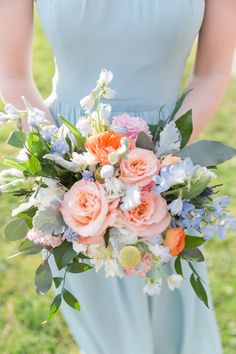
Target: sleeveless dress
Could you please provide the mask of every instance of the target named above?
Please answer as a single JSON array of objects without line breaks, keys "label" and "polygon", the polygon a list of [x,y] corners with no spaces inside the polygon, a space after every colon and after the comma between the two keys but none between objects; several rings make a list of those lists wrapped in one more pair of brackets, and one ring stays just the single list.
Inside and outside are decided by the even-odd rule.
[{"label": "sleeveless dress", "polygon": [[[113,114],[128,112],[132,115],[143,117],[149,123],[156,123],[160,106],[167,104],[161,114],[168,117],[178,96],[183,70],[192,45],[199,31],[204,16],[205,0],[41,0],[37,0],[37,8],[46,34],[55,55],[56,72],[53,81],[53,90],[46,103],[56,119],[58,112],[75,123],[82,112],[79,103],[81,98],[88,94],[94,86],[102,68],[107,68],[114,73],[113,87],[117,90],[117,96],[112,102]],[[180,290],[170,292],[165,283],[160,295],[150,297],[142,292],[144,281],[136,276],[119,279],[106,278],[103,271],[96,273],[92,270],[81,275],[69,274],[66,287],[80,299],[82,309],[79,313],[63,303],[62,310],[66,321],[82,353],[89,354],[221,354],[221,344],[213,310],[208,309],[197,299],[187,279]],[[205,264],[198,264],[196,267],[203,278],[207,279]],[[55,277],[61,274],[52,262]],[[186,266],[185,273],[187,278],[188,270]]]}]

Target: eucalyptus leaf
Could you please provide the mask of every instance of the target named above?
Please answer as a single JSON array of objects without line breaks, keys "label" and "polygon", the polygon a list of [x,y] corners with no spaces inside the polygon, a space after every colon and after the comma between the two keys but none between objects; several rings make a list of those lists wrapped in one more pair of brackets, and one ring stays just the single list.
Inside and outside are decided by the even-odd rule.
[{"label": "eucalyptus leaf", "polygon": [[187,235],[185,241],[185,249],[189,249],[196,248],[202,245],[206,242],[206,241],[207,240],[202,237],[195,236],[191,236]]},{"label": "eucalyptus leaf", "polygon": [[153,151],[154,149],[154,144],[150,138],[143,132],[140,132],[136,141],[136,147],[139,148],[145,149]]},{"label": "eucalyptus leaf", "polygon": [[84,272],[93,268],[93,267],[85,263],[75,262],[71,264],[70,263],[67,269],[68,272],[73,273],[80,273]]},{"label": "eucalyptus leaf", "polygon": [[80,311],[80,304],[76,298],[75,298],[73,294],[68,291],[68,290],[64,288],[62,294],[63,294],[63,298],[68,305],[77,310]]},{"label": "eucalyptus leaf", "polygon": [[184,249],[181,253],[182,256],[185,256],[182,258],[186,258],[188,260],[195,262],[203,262],[205,260],[203,255],[201,251],[197,248],[192,248],[194,249],[187,248],[189,249]]},{"label": "eucalyptus leaf", "polygon": [[63,269],[64,267],[68,265],[77,254],[73,249],[72,244],[66,241],[65,242],[60,245],[60,246],[55,248],[53,251],[55,261],[59,270]]},{"label": "eucalyptus leaf", "polygon": [[53,234],[57,235],[63,233],[65,228],[65,224],[61,213],[59,209],[61,201],[57,199],[54,199],[51,203],[43,208],[38,210],[35,215],[33,219],[33,226],[35,230],[40,230],[44,232],[46,234]]},{"label": "eucalyptus leaf", "polygon": [[192,110],[190,110],[185,113],[185,114],[178,118],[175,122],[177,127],[181,134],[181,148],[183,148],[188,142],[192,134],[193,129],[192,116]]},{"label": "eucalyptus leaf", "polygon": [[201,140],[185,147],[181,150],[178,154],[181,158],[190,157],[194,164],[198,164],[202,166],[209,167],[214,166],[223,162],[230,159],[236,155],[236,149],[233,148],[219,142],[205,140]]},{"label": "eucalyptus leaf", "polygon": [[41,295],[45,295],[50,289],[52,285],[52,275],[50,267],[48,263],[49,262],[45,260],[38,268],[36,271],[35,276],[35,287],[37,292]]},{"label": "eucalyptus leaf", "polygon": [[22,239],[26,237],[28,230],[28,226],[25,220],[26,219],[16,219],[12,221],[5,227],[4,232],[5,238],[9,241],[14,241]]},{"label": "eucalyptus leaf", "polygon": [[8,144],[14,147],[19,148],[23,148],[25,143],[26,137],[26,136],[23,132],[17,131],[12,131],[7,141],[7,145]]}]

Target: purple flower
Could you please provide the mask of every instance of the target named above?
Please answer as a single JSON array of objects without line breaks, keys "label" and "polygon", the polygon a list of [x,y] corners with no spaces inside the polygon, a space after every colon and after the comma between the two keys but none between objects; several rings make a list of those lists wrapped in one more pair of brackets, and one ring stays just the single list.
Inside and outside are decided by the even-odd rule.
[{"label": "purple flower", "polygon": [[54,125],[47,125],[43,127],[40,130],[40,134],[45,141],[50,143],[52,141],[53,137],[53,135],[57,135],[58,133],[58,128]]},{"label": "purple flower", "polygon": [[69,151],[69,147],[65,139],[64,138],[60,138],[53,141],[51,147],[51,153],[56,154],[58,154],[62,156],[68,153]]},{"label": "purple flower", "polygon": [[38,126],[46,121],[45,114],[45,112],[41,111],[40,110],[36,108],[33,108],[28,111],[28,122],[29,126],[34,128],[38,127]]},{"label": "purple flower", "polygon": [[93,182],[95,181],[93,175],[93,173],[88,170],[86,170],[82,173],[83,177],[84,180]]},{"label": "purple flower", "polygon": [[77,241],[80,237],[77,232],[76,232],[69,227],[68,226],[64,233],[64,236],[68,242],[73,242]]},{"label": "purple flower", "polygon": [[185,201],[183,204],[183,208],[180,216],[180,220],[178,221],[181,225],[182,227],[186,228],[190,228],[198,229],[203,221],[204,211],[203,209],[197,208],[191,203]]}]

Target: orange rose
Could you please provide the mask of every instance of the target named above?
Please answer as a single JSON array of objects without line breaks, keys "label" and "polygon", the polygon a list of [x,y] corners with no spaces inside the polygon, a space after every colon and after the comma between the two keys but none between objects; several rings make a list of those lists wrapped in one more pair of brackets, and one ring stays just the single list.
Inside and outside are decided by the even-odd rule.
[{"label": "orange rose", "polygon": [[66,224],[80,235],[85,240],[80,243],[100,243],[105,232],[108,227],[113,225],[116,217],[116,211],[115,207],[119,201],[118,199],[112,203],[109,203],[106,197],[104,188],[100,183],[81,180],[73,185],[69,191],[65,193],[63,201],[62,201],[60,210]]},{"label": "orange rose", "polygon": [[153,177],[159,173],[160,169],[160,162],[153,152],[145,149],[140,148],[136,148],[130,152],[127,159],[123,159],[120,164],[120,180],[125,184],[134,184],[139,187],[144,187],[148,185],[152,182]]},{"label": "orange rose", "polygon": [[159,234],[166,230],[169,225],[171,217],[168,211],[166,200],[160,196],[153,192],[142,191],[141,196],[141,204],[137,207],[133,209],[122,212],[122,217],[125,227],[129,230],[133,232],[142,237],[151,237]]},{"label": "orange rose", "polygon": [[94,155],[97,161],[103,164],[110,164],[109,159],[109,155],[119,149],[121,145],[121,139],[126,136],[115,132],[105,132],[88,138],[85,144],[85,149],[93,155]]},{"label": "orange rose", "polygon": [[180,227],[176,228],[171,228],[166,231],[165,236],[163,243],[164,246],[168,247],[172,256],[176,256],[184,249],[185,243],[186,234],[184,230]]}]

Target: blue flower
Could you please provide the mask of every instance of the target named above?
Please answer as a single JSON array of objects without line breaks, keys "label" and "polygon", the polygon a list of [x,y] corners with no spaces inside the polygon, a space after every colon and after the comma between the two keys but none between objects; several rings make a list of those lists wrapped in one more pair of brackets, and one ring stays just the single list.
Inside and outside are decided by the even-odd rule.
[{"label": "blue flower", "polygon": [[185,201],[184,200],[183,207],[180,217],[180,220],[178,221],[182,226],[184,228],[191,228],[198,229],[200,226],[203,220],[204,214],[204,210],[199,208],[196,208],[192,203]]},{"label": "blue flower", "polygon": [[93,173],[88,170],[86,170],[82,173],[83,177],[84,180],[94,182],[95,180],[93,176]]},{"label": "blue flower", "polygon": [[40,130],[40,134],[45,141],[50,143],[52,141],[53,137],[53,135],[57,135],[58,133],[58,128],[54,125],[47,125],[43,127]]},{"label": "blue flower", "polygon": [[45,114],[45,112],[41,111],[36,108],[33,108],[28,111],[28,123],[30,127],[37,128],[38,126],[46,121]]},{"label": "blue flower", "polygon": [[65,139],[64,138],[60,138],[53,141],[51,147],[51,153],[56,154],[58,154],[62,156],[68,153],[69,151],[69,147]]}]

